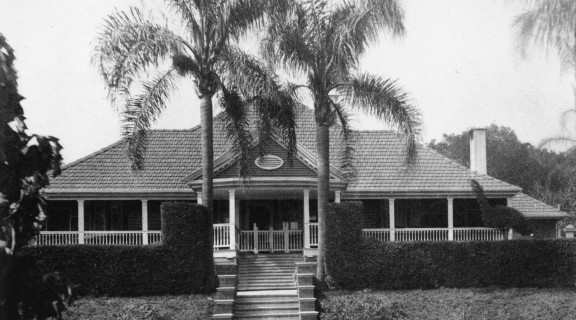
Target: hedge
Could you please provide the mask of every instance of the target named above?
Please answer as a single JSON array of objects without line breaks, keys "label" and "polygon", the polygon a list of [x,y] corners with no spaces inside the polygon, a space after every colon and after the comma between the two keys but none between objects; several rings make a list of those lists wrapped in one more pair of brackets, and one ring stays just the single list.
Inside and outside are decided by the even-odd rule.
[{"label": "hedge", "polygon": [[71,283],[78,286],[77,294],[84,295],[134,296],[174,294],[204,293],[212,291],[208,279],[210,268],[213,268],[212,251],[212,243],[208,241],[211,234],[208,225],[208,212],[204,206],[186,203],[164,203],[162,207],[163,244],[146,246],[101,246],[89,245],[45,246],[29,247],[22,250],[19,258],[21,283],[34,283],[36,275],[59,271],[68,278]]},{"label": "hedge", "polygon": [[[326,256],[328,275],[335,286],[347,289],[367,288],[389,290],[394,289],[419,289],[445,287],[485,287],[489,286],[512,287],[573,287],[576,282],[576,241],[564,239],[548,240],[522,240],[486,242],[382,242],[371,239],[361,239],[360,225],[353,216],[359,208],[346,212],[346,206],[334,204],[329,209],[327,224],[327,235]],[[352,232],[343,230],[348,227]]]}]

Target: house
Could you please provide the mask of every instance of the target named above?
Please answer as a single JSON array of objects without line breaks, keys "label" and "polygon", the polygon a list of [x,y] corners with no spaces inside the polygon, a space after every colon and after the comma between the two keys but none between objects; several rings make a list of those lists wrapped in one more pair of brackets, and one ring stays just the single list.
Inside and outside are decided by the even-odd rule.
[{"label": "house", "polygon": [[[404,162],[404,148],[402,137],[390,131],[354,131],[354,162],[356,173],[354,180],[347,180],[345,173],[339,170],[342,147],[339,128],[331,130],[331,174],[330,187],[331,201],[361,200],[364,204],[364,236],[387,241],[443,241],[498,240],[503,238],[499,231],[482,227],[479,208],[470,188],[470,178],[479,181],[493,204],[509,205],[520,210],[538,226],[537,237],[556,237],[556,221],[565,218],[566,214],[522,194],[520,188],[486,175],[486,130],[476,129],[471,131],[471,169],[462,166],[419,144],[415,162],[408,165]],[[150,133],[143,171],[133,171],[122,140],[65,166],[61,176],[54,178],[46,191],[50,214],[46,229],[38,238],[39,244],[149,244],[160,241],[160,204],[164,201],[187,201],[201,203],[201,187],[202,183],[199,126],[189,130],[155,130]],[[290,167],[284,143],[274,136],[262,157],[255,147],[250,152],[250,178],[246,182],[238,178],[239,155],[234,152],[226,138],[221,118],[216,115],[214,125],[214,241],[215,255],[234,256],[237,251],[303,251],[308,255],[314,255],[317,245],[317,207],[316,198],[317,178],[314,117],[312,110],[302,107],[298,114],[297,127],[298,149]]]}]

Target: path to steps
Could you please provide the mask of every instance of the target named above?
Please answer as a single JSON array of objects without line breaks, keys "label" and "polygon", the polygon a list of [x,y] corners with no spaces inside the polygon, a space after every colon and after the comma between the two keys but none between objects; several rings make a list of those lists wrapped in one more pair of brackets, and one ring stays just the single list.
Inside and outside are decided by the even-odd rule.
[{"label": "path to steps", "polygon": [[234,306],[234,319],[272,319],[293,320],[300,319],[298,295],[294,276],[295,270],[295,263],[303,261],[302,254],[245,254],[240,256],[239,261],[237,294]]}]

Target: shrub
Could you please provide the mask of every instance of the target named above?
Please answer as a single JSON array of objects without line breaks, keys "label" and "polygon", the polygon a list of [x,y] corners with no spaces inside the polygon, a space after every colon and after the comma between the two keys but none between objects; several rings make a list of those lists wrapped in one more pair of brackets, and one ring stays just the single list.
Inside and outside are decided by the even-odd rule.
[{"label": "shrub", "polygon": [[206,240],[211,236],[207,227],[208,215],[205,207],[192,204],[170,203],[162,206],[163,244],[154,246],[106,246],[84,245],[27,247],[20,254],[20,283],[34,283],[33,272],[35,267],[43,274],[58,271],[65,275],[71,283],[78,286],[78,294],[85,295],[133,296],[200,293],[204,293],[212,290],[208,281],[212,265],[212,243]]},{"label": "shrub", "polygon": [[327,230],[326,241],[326,256],[330,258],[326,260],[327,272],[329,276],[328,281],[330,286],[347,287],[353,284],[356,280],[356,272],[352,266],[356,266],[356,261],[361,258],[357,249],[362,241],[362,227],[361,215],[363,211],[362,202],[344,202],[342,203],[331,203],[328,207],[328,213],[326,225]]},{"label": "shrub", "polygon": [[[547,240],[484,242],[382,242],[366,240],[356,246],[355,250],[360,257],[355,262],[342,265],[332,264],[333,256],[327,256],[327,263],[338,266],[342,266],[343,270],[332,270],[331,277],[345,288],[406,289],[449,287],[485,287],[490,286],[513,287],[572,287],[576,280],[576,242],[562,239]],[[352,282],[349,276],[353,272],[356,276]],[[344,274],[344,281],[339,279]]]}]

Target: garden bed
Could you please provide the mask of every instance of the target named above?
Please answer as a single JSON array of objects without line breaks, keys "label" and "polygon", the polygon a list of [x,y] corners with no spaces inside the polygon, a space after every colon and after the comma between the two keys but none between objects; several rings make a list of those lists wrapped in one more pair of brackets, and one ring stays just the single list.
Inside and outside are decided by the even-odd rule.
[{"label": "garden bed", "polygon": [[207,295],[180,295],[178,296],[159,296],[134,298],[114,297],[83,297],[73,303],[65,313],[65,319],[102,320],[206,320],[211,319],[212,315],[213,304]]},{"label": "garden bed", "polygon": [[362,320],[417,319],[421,320],[434,319],[454,320],[459,319],[497,319],[501,320],[510,319],[540,319],[544,320],[571,319],[576,318],[576,290],[562,289],[513,288],[509,289],[483,288],[481,289],[448,289],[426,290],[380,291],[362,291],[358,292],[342,291],[328,291],[320,300],[323,310],[320,319],[325,320],[345,320],[349,319]]}]

